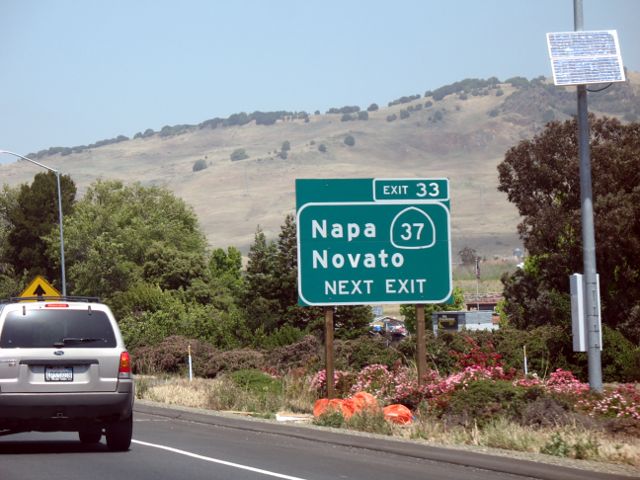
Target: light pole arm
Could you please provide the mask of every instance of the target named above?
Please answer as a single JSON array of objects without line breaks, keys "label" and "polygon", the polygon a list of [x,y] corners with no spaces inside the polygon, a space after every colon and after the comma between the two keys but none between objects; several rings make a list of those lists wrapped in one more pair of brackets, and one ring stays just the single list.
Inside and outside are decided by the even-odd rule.
[{"label": "light pole arm", "polygon": [[0,154],[7,154],[15,156],[34,164],[35,164],[49,171],[56,173],[58,173],[58,170],[56,170],[43,164],[33,160],[29,158],[14,152],[4,150],[0,150]]},{"label": "light pole arm", "polygon": [[65,268],[64,245],[63,220],[62,201],[60,175],[59,171],[17,153],[5,150],[0,150],[0,154],[9,154],[27,161],[54,173],[56,177],[58,204],[60,244],[61,285],[63,298],[67,296],[66,287],[66,275]]}]

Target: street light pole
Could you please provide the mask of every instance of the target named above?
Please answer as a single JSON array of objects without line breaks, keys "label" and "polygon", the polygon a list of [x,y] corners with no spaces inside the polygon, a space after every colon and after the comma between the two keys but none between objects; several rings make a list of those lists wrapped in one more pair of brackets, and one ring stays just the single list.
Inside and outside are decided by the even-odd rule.
[{"label": "street light pole", "polygon": [[10,151],[0,150],[0,154],[8,154],[22,159],[39,166],[56,174],[56,176],[58,203],[59,225],[60,245],[61,269],[61,277],[62,295],[66,298],[66,277],[65,268],[64,245],[63,222],[62,200],[60,176],[60,172],[59,171],[19,154]]},{"label": "street light pole", "polygon": [[[590,151],[590,140],[587,95],[586,85],[577,85],[578,129],[578,142],[580,174],[581,214],[583,250],[584,286],[584,306],[588,329],[587,335],[588,347],[588,375],[590,387],[593,391],[602,392],[603,387],[602,382],[599,306],[597,279],[595,237]],[[583,0],[574,0],[574,31],[583,31]]]}]

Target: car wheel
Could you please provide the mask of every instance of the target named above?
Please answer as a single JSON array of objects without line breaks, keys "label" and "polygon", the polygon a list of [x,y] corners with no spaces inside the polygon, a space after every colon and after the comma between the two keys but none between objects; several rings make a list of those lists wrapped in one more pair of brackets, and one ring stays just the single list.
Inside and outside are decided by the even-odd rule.
[{"label": "car wheel", "polygon": [[100,442],[102,435],[102,429],[98,427],[88,428],[83,429],[78,432],[80,441],[85,444],[94,444]]},{"label": "car wheel", "polygon": [[106,439],[108,448],[112,451],[125,451],[129,449],[132,436],[132,415],[127,418],[113,423],[107,426],[106,431]]}]

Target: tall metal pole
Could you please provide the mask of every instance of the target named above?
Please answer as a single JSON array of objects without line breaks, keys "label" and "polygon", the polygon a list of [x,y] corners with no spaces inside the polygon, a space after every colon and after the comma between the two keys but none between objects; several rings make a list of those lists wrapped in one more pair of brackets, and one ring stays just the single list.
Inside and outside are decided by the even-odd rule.
[{"label": "tall metal pole", "polygon": [[[586,85],[577,85],[578,133],[580,165],[581,219],[582,227],[585,312],[588,331],[588,372],[590,388],[598,392],[602,391],[602,380],[600,342],[599,308],[597,282],[592,184],[590,158],[590,139]],[[574,0],[574,25],[575,31],[583,30],[583,9],[582,0]]]},{"label": "tall metal pole", "polygon": [[63,220],[62,201],[60,178],[60,173],[59,171],[19,154],[10,151],[0,150],[0,154],[9,154],[27,161],[54,173],[56,176],[58,203],[59,236],[60,234],[60,250],[61,272],[61,279],[62,295],[66,297],[66,277],[65,268],[64,245]]},{"label": "tall metal pole", "polygon": [[57,185],[58,203],[59,223],[60,245],[61,267],[61,279],[62,293],[63,297],[67,297],[66,284],[65,261],[64,252],[64,245],[63,222],[62,200],[61,187],[60,176],[60,172],[56,170],[55,172]]}]

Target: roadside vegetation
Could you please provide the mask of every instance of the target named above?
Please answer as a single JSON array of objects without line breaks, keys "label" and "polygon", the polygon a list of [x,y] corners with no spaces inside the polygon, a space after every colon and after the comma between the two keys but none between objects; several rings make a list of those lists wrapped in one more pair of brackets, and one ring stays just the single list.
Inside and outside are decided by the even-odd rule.
[{"label": "roadside vegetation", "polygon": [[[579,458],[586,457],[638,465],[640,350],[640,197],[634,172],[640,171],[640,124],[623,125],[616,120],[592,118],[597,257],[602,297],[604,349],[602,355],[604,381],[610,385],[602,396],[586,392],[587,364],[585,354],[572,352],[568,275],[581,269],[581,253],[575,121],[552,122],[539,135],[510,149],[499,166],[500,188],[519,209],[522,219],[519,229],[527,254],[522,269],[480,261],[481,277],[504,293],[499,331],[427,336],[428,377],[420,385],[415,372],[415,337],[398,342],[369,334],[370,306],[337,307],[335,311],[336,389],[344,399],[360,390],[374,394],[381,408],[389,403],[406,405],[416,419],[407,427],[389,426],[377,410],[348,417],[338,411],[316,423],[401,435],[433,441],[499,445]],[[302,307],[297,304],[297,241],[294,215],[286,215],[277,239],[269,239],[258,226],[245,262],[235,246],[209,248],[192,209],[164,188],[97,180],[79,200],[72,179],[63,175],[62,184],[68,292],[77,295],[98,296],[112,307],[132,355],[141,397],[220,410],[247,411],[269,417],[281,410],[310,413],[316,400],[324,396],[322,340],[325,316],[321,307]],[[59,241],[54,175],[39,173],[32,184],[0,191],[0,298],[18,294],[35,275],[44,275],[59,287]],[[476,271],[460,252],[462,266],[456,270],[456,287],[451,304],[429,307],[433,309],[462,308],[465,292],[474,291]],[[186,375],[188,348],[192,348],[196,381],[189,385],[168,379]],[[523,346],[527,352],[529,376],[524,375]],[[233,118],[234,125],[249,121],[246,115]],[[411,308],[404,307],[408,327],[411,323]],[[494,85],[472,84],[471,88],[490,89]],[[285,140],[280,151],[286,153],[291,145]],[[452,91],[434,92],[433,100]],[[247,153],[236,151],[238,161]]]}]

